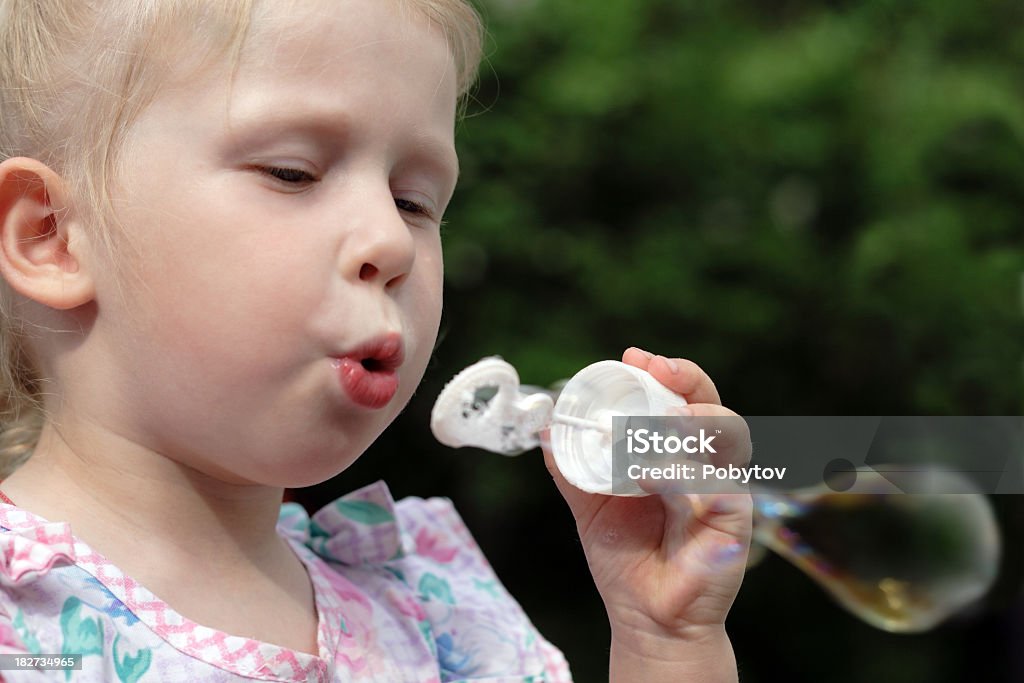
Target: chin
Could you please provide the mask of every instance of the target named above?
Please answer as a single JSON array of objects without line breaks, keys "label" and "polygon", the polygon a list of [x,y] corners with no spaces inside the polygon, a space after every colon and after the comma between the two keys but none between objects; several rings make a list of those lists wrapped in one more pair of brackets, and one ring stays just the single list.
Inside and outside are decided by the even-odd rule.
[{"label": "chin", "polygon": [[305,462],[298,462],[290,460],[285,471],[277,472],[267,472],[261,481],[255,483],[276,488],[297,489],[318,485],[341,473],[351,465],[359,456],[349,458],[340,467],[337,460],[330,461],[309,459]]},{"label": "chin", "polygon": [[376,440],[401,412],[412,397],[412,391],[402,388],[387,405],[377,410],[349,411],[335,417],[336,421],[332,426],[311,431],[305,434],[279,438],[284,445],[273,452],[260,451],[259,460],[251,459],[248,464],[259,468],[254,472],[239,472],[240,476],[248,474],[253,483],[269,486],[289,488],[302,488],[319,484],[336,476],[353,464]]},{"label": "chin", "polygon": [[361,456],[393,420],[393,416],[381,423],[373,419],[374,425],[367,424],[361,425],[359,429],[350,429],[342,436],[336,436],[327,443],[309,444],[296,444],[296,448],[288,453],[286,457],[274,462],[274,469],[279,471],[273,472],[274,485],[289,488],[301,488],[319,484],[336,476],[345,470]]}]

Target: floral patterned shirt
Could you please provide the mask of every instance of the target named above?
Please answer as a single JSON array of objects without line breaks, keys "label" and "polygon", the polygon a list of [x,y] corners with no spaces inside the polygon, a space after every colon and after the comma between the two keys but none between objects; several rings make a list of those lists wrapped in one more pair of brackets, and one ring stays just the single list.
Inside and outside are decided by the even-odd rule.
[{"label": "floral patterned shirt", "polygon": [[72,682],[201,681],[369,681],[387,683],[471,681],[497,683],[568,682],[571,676],[562,654],[540,636],[516,602],[502,586],[448,499],[406,498],[396,504],[382,481],[336,500],[310,517],[298,503],[283,504],[277,528],[305,565],[313,583],[317,613],[319,656],[221,632],[188,620],[73,535],[68,523],[50,522],[16,506],[0,502],[0,653],[83,655],[80,671],[2,670],[0,680]]}]

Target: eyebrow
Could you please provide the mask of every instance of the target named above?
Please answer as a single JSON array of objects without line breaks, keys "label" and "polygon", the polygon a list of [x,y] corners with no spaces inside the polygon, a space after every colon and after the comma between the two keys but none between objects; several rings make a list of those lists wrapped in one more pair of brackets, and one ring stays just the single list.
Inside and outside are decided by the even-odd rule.
[{"label": "eyebrow", "polygon": [[[262,109],[229,118],[227,128],[233,145],[251,143],[254,138],[276,140],[286,131],[294,131],[303,136],[335,141],[340,148],[353,133],[349,115],[332,110],[328,111],[316,108],[304,111],[284,112]],[[446,177],[451,176],[453,183],[457,182],[460,174],[459,159],[453,148],[438,138],[427,135],[415,135],[411,137],[412,156],[417,164],[427,166]]]}]

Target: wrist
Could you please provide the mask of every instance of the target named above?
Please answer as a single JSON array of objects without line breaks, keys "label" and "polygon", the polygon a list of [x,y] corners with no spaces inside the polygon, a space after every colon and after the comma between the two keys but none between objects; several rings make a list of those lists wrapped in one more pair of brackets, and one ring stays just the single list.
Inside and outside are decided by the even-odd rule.
[{"label": "wrist", "polygon": [[661,635],[626,633],[613,631],[610,664],[610,681],[643,681],[651,683],[685,680],[689,683],[734,683],[738,680],[737,667],[731,643],[723,626],[695,628],[683,634]]}]

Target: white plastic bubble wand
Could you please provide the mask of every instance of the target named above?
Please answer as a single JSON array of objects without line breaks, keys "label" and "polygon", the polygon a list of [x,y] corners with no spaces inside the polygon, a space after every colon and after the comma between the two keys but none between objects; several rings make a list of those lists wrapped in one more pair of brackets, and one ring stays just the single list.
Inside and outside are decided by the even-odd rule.
[{"label": "white plastic bubble wand", "polygon": [[436,401],[431,415],[431,428],[438,441],[452,447],[472,446],[507,455],[516,455],[539,446],[538,432],[550,426],[551,449],[560,472],[571,484],[587,492],[614,495],[647,495],[634,481],[612,488],[612,419],[617,416],[666,416],[686,404],[685,399],[667,388],[641,369],[616,361],[602,361],[586,367],[571,378],[558,393],[556,402],[549,390],[521,386],[516,369],[499,357],[489,357],[465,369],[447,384]]}]

